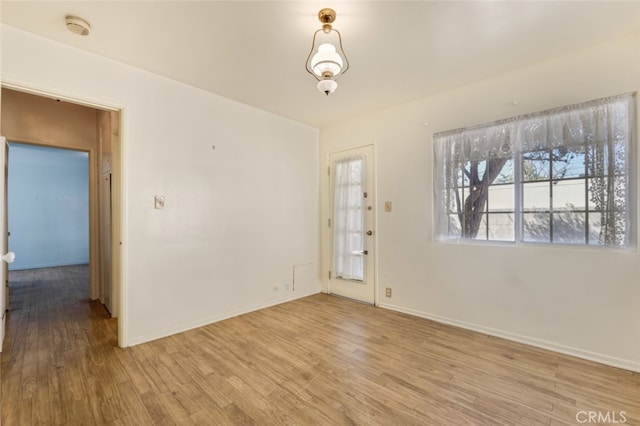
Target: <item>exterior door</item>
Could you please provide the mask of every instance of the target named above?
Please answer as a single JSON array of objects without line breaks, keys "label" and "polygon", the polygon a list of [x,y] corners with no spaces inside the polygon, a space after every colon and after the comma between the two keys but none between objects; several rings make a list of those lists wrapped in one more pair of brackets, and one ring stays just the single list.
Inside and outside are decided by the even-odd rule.
[{"label": "exterior door", "polygon": [[375,305],[375,189],[374,150],[373,145],[330,154],[330,214],[329,225],[331,236],[331,267],[329,281],[329,293],[338,295]]}]

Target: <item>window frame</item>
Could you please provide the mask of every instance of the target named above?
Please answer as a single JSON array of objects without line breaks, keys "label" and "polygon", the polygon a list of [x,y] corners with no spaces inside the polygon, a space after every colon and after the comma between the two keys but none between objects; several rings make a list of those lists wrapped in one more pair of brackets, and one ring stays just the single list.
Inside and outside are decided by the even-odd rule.
[{"label": "window frame", "polygon": [[[638,211],[636,189],[637,166],[638,162],[636,145],[637,105],[636,92],[620,95],[521,116],[472,127],[433,134],[434,160],[434,240],[443,242],[504,244],[511,245],[516,244],[584,248],[627,249],[637,249],[637,223]],[[511,182],[496,182],[497,178],[485,185],[487,193],[484,207],[481,213],[475,212],[474,216],[481,214],[480,230],[472,237],[463,236],[465,224],[460,221],[466,211],[460,211],[460,203],[466,200],[464,191],[472,185],[462,174],[462,166],[474,161],[487,162],[491,158],[489,153],[484,159],[475,159],[471,156],[455,158],[451,152],[438,156],[438,143],[448,143],[438,137],[469,131],[474,132],[492,130],[531,117],[544,119],[559,111],[579,110],[602,105],[607,106],[620,102],[628,115],[623,140],[609,133],[607,138],[598,140],[585,138],[579,145],[563,138],[561,144],[532,149],[514,138],[508,161],[512,162],[512,173]],[[610,185],[622,185],[624,203],[622,208],[610,210],[592,205],[592,185],[595,179],[613,180],[617,172],[594,175],[589,173],[589,157],[595,149],[615,150],[612,155],[617,155],[616,147],[623,142],[623,172],[616,175],[623,180],[615,180]],[[525,231],[525,213],[532,213],[525,208],[525,183],[546,182],[549,186],[549,206],[544,213],[548,216],[547,239],[543,241],[527,238]],[[584,206],[564,209],[554,204],[554,184],[572,181],[584,182]],[[622,240],[618,239],[618,230],[613,234],[613,242],[604,240],[593,240],[593,225],[589,217],[605,211],[613,215],[623,214],[622,223],[614,218],[615,224],[623,223]],[[554,176],[554,163],[561,160],[554,159],[554,151],[559,149],[582,156],[583,174],[558,178]],[[533,152],[547,152],[549,172],[545,179],[527,180],[523,174],[526,154]],[[562,230],[562,222],[560,218],[563,213],[583,215],[581,223],[584,239],[571,241],[571,236],[565,238],[554,236],[554,228]],[[490,188],[513,184],[513,210],[491,210]],[[494,214],[512,215],[512,239],[491,239],[490,218]],[[613,190],[605,195],[617,206],[618,197]],[[457,204],[452,204],[457,190],[461,196]],[[450,176],[453,170],[457,184],[452,186]],[[456,152],[466,152],[466,148],[458,147]],[[443,233],[443,219],[446,220],[446,233]],[[615,168],[620,167],[616,159]],[[447,187],[439,185],[447,182]],[[448,177],[437,176],[443,173]],[[451,225],[457,221],[457,226]]]}]

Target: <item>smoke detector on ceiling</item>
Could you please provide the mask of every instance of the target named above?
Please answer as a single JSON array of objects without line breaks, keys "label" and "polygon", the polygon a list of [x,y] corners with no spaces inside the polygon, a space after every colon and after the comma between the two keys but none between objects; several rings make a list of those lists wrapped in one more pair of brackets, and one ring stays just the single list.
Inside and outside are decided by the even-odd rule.
[{"label": "smoke detector on ceiling", "polygon": [[89,23],[83,19],[75,16],[68,15],[65,18],[66,25],[68,30],[76,34],[83,36],[87,36],[90,32],[91,27]]}]

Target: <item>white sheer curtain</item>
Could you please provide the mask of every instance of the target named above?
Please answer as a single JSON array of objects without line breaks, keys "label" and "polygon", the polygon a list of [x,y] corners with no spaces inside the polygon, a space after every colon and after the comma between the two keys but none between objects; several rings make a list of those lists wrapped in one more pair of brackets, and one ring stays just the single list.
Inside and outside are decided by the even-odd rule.
[{"label": "white sheer curtain", "polygon": [[[464,165],[471,161],[489,161],[507,157],[518,162],[523,154],[541,150],[561,149],[582,150],[585,160],[585,173],[589,180],[589,209],[599,212],[601,224],[599,244],[625,246],[629,244],[629,160],[629,152],[635,114],[635,95],[625,94],[519,117],[499,121],[494,123],[434,134],[434,174],[435,208],[434,232],[436,239],[442,240],[462,237],[461,233],[452,231],[451,218],[460,212],[461,206],[455,199],[457,187],[464,178]],[[514,206],[514,211],[518,212],[520,206]],[[516,183],[520,176],[514,176]]]},{"label": "white sheer curtain", "polygon": [[364,280],[364,211],[365,207],[363,193],[367,190],[364,188],[365,164],[364,157],[359,156],[342,159],[336,162],[334,178],[333,247],[333,275],[345,279]]}]

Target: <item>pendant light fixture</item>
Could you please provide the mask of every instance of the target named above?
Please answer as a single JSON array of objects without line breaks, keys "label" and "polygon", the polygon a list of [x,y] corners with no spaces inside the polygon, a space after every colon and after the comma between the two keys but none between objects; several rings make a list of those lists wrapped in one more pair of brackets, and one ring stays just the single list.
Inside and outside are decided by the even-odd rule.
[{"label": "pendant light fixture", "polygon": [[313,38],[312,47],[306,62],[306,70],[318,80],[317,88],[327,96],[335,91],[337,87],[336,79],[347,71],[349,67],[349,63],[343,49],[341,35],[336,29],[332,28],[332,24],[336,18],[336,13],[333,9],[327,8],[319,10],[318,17],[323,27],[315,32]]}]

